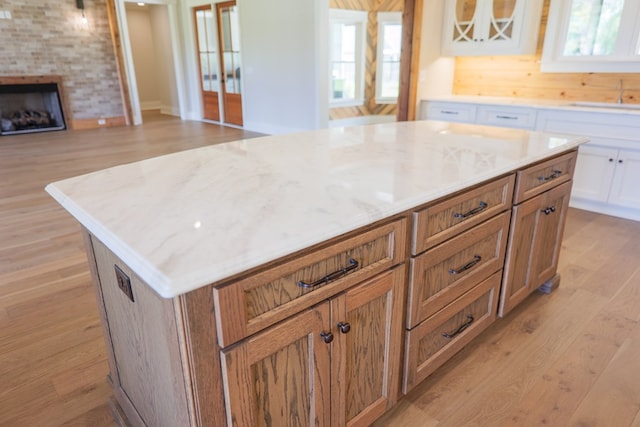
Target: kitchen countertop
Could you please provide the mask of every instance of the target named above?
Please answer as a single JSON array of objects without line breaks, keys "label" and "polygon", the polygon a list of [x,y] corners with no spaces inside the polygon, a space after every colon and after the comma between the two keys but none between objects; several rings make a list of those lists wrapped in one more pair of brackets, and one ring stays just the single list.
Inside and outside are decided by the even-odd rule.
[{"label": "kitchen countertop", "polygon": [[589,102],[590,101],[563,101],[535,99],[483,96],[459,95],[448,95],[450,96],[430,97],[423,100],[427,101],[469,103],[471,104],[494,105],[501,105],[517,107],[525,107],[537,109],[559,109],[571,111],[608,113],[617,114],[625,114],[640,115],[640,104],[625,104]]},{"label": "kitchen countertop", "polygon": [[215,282],[345,233],[576,147],[587,138],[507,129],[429,121],[417,121],[329,129],[243,140],[185,151],[119,166],[50,184],[45,189],[88,230],[105,244],[162,297],[170,298]]}]

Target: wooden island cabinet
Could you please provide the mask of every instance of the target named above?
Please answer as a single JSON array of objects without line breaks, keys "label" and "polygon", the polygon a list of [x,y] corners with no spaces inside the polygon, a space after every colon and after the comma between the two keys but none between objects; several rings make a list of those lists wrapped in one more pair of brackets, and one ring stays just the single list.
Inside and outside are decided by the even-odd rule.
[{"label": "wooden island cabinet", "polygon": [[[447,142],[427,149],[430,155],[449,160],[453,151],[462,158],[457,167],[439,159],[434,165],[456,168],[463,180],[451,187],[450,175],[433,184],[443,169],[418,165],[413,170],[389,165],[395,173],[439,188],[426,198],[409,197],[403,207],[362,223],[345,225],[342,232],[299,248],[218,275],[215,254],[236,251],[233,246],[206,246],[211,252],[191,251],[201,265],[215,264],[207,273],[212,280],[183,289],[163,288],[161,274],[154,284],[153,275],[192,249],[188,244],[147,268],[152,254],[184,235],[170,233],[156,237],[163,243],[141,258],[112,243],[96,224],[83,218],[96,197],[84,206],[73,192],[97,175],[62,181],[46,189],[81,221],[107,345],[114,419],[122,426],[368,426],[376,420],[409,391],[533,290],[554,279],[577,149],[583,138],[563,140],[524,131],[508,131],[429,123],[384,125],[363,130],[385,135],[394,130],[393,143],[402,131],[427,130]],[[351,176],[348,186],[341,176],[342,188],[354,187],[354,193],[367,198],[360,176],[372,181],[386,170],[379,152],[374,163],[375,174]],[[195,245],[210,245],[209,235],[198,234],[209,224],[204,216],[182,232],[195,240]],[[353,134],[338,159],[340,170],[360,168],[363,163],[353,160]],[[261,240],[272,251],[285,240],[300,238],[284,226],[274,232],[280,239]],[[423,143],[413,146],[384,146],[401,153],[403,166],[414,161],[405,152],[425,149]],[[154,163],[126,165],[119,173],[147,173]],[[457,136],[486,131],[483,140],[461,140],[441,131],[443,125]],[[292,230],[315,230],[305,219],[298,228],[295,214],[286,223]],[[389,196],[378,191],[370,197],[388,204]],[[361,200],[352,206],[370,211],[376,209]],[[468,160],[482,157],[476,173]],[[243,254],[254,246],[242,243],[236,253]],[[484,171],[488,159],[493,162],[494,173]],[[172,277],[188,279],[189,268]],[[353,209],[344,204],[332,205],[333,210]],[[269,137],[261,143],[268,144],[279,137]],[[380,186],[390,191],[386,179]],[[318,213],[333,215],[323,207]],[[393,194],[404,194],[406,185]]]}]

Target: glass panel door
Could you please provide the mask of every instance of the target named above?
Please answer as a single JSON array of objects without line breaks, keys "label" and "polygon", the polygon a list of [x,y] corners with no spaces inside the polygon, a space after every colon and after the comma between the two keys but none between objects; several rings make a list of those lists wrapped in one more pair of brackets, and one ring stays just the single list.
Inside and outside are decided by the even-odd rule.
[{"label": "glass panel door", "polygon": [[217,4],[218,30],[220,45],[220,63],[222,72],[221,89],[224,107],[224,122],[234,124],[241,126],[243,124],[242,111],[241,84],[241,68],[239,30],[239,25],[237,9],[235,1],[230,1]]},{"label": "glass panel door", "polygon": [[218,101],[218,93],[220,89],[220,80],[218,77],[218,54],[213,11],[211,5],[197,7],[193,9],[195,23],[199,65],[200,65],[200,79],[203,103],[203,117],[207,119],[218,121],[220,120]]}]

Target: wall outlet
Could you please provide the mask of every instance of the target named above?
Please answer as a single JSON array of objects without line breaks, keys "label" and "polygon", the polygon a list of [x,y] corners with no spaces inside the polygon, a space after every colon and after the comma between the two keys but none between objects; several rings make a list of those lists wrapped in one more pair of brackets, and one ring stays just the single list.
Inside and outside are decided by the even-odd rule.
[{"label": "wall outlet", "polygon": [[99,119],[98,120],[98,125],[105,125],[106,123],[106,119],[101,118]]}]

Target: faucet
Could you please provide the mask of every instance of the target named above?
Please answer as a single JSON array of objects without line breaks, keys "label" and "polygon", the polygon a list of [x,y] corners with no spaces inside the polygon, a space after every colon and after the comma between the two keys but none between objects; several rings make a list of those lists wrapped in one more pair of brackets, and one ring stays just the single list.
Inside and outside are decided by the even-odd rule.
[{"label": "faucet", "polygon": [[616,104],[622,104],[623,102],[623,96],[624,92],[623,81],[624,80],[620,79],[617,84],[615,88],[619,90],[618,98],[616,102],[618,103]]}]

